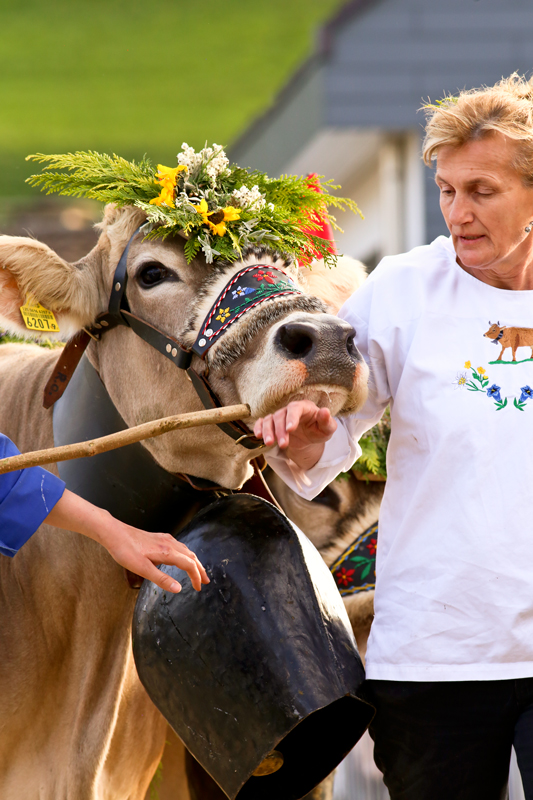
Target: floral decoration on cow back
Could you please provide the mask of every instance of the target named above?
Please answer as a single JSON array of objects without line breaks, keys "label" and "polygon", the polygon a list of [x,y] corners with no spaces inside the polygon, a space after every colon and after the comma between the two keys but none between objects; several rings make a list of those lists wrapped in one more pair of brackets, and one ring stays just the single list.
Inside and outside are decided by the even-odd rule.
[{"label": "floral decoration on cow back", "polygon": [[90,151],[51,155],[32,154],[26,159],[46,164],[41,174],[33,175],[26,182],[51,193],[91,198],[121,206],[131,205],[142,209],[153,226],[147,238],[162,238],[178,233],[186,237],[185,254],[189,264],[201,249],[208,263],[221,259],[235,262],[249,246],[265,245],[305,264],[318,257],[332,267],[337,257],[331,251],[331,243],[316,234],[326,219],[338,230],[331,208],[361,213],[351,198],[341,198],[331,193],[339,188],[329,180],[318,185],[316,176],[308,178],[285,175],[273,180],[264,173],[231,165],[222,147],[215,144],[198,152],[184,143],[177,157],[177,166],[169,167],[159,164],[156,170],[146,157],[139,162]]}]

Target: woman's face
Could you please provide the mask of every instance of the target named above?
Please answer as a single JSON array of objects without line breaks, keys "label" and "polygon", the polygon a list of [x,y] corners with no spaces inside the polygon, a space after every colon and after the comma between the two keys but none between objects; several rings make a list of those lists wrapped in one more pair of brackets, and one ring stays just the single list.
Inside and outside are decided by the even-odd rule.
[{"label": "woman's face", "polygon": [[520,173],[512,166],[517,144],[501,134],[495,133],[457,148],[443,147],[438,150],[436,181],[440,189],[440,207],[451,235],[460,264],[468,270],[485,270],[504,275],[522,269],[531,262],[533,255],[533,231],[529,234],[524,230],[533,220],[533,188],[525,187]]}]

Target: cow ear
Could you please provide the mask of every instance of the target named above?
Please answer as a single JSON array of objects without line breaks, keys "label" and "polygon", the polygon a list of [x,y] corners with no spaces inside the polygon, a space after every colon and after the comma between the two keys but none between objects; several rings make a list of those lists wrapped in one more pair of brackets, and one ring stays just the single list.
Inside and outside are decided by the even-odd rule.
[{"label": "cow ear", "polygon": [[299,280],[310,294],[320,298],[336,313],[353,292],[360,287],[367,277],[366,269],[362,263],[348,256],[338,256],[336,267],[330,268],[325,266],[323,260],[314,261],[310,267],[299,267]]},{"label": "cow ear", "polygon": [[97,286],[91,267],[90,255],[76,264],[70,264],[62,259],[47,245],[26,237],[0,236],[0,327],[22,336],[35,336],[25,326],[20,308],[28,300],[35,301],[54,313],[60,329],[60,334],[51,334],[52,338],[66,339],[81,328],[91,324],[100,310]]}]

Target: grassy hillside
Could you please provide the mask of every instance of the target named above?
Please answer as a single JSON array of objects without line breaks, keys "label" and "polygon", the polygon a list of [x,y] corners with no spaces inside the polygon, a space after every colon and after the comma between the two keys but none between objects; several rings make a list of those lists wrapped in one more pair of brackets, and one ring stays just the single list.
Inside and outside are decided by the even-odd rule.
[{"label": "grassy hillside", "polygon": [[146,153],[155,161],[170,162],[184,140],[197,147],[207,141],[228,144],[271,100],[284,81],[312,49],[316,28],[342,4],[337,0],[195,0],[160,0],[153,2],[133,0],[0,0],[1,47],[0,52],[0,196],[16,196],[29,192],[22,181],[32,170],[22,159],[30,152],[60,152],[71,149],[101,149],[132,157]]}]

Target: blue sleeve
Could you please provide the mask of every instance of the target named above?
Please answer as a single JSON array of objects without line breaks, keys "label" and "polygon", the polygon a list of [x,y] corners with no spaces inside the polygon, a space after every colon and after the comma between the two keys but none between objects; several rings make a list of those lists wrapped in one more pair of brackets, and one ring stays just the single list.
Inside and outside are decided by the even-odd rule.
[{"label": "blue sleeve", "polygon": [[[39,467],[33,467],[0,475],[0,553],[12,557],[38,528],[62,496],[65,488],[65,483],[47,470]],[[0,433],[0,459],[16,455],[20,452],[9,438]]]}]

